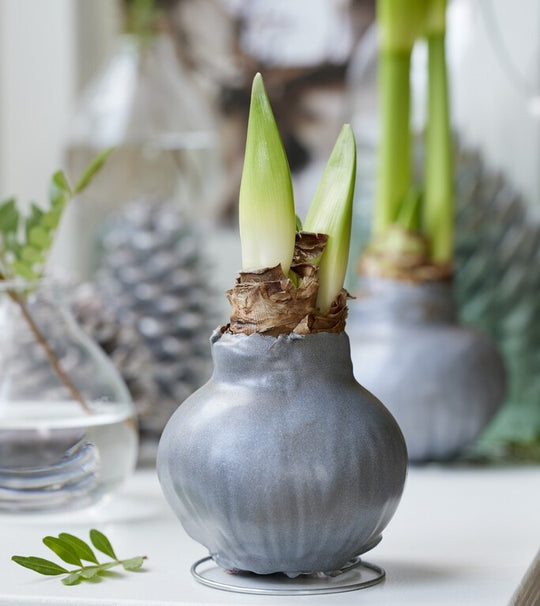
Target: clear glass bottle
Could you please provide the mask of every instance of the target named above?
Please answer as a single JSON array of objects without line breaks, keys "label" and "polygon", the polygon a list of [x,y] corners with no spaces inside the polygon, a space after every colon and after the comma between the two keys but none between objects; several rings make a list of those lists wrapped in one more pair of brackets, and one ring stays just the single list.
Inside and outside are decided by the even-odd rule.
[{"label": "clear glass bottle", "polygon": [[137,433],[134,408],[126,387],[111,362],[80,328],[64,303],[62,289],[54,283],[45,281],[32,291],[26,282],[0,282],[0,512],[18,513],[75,509],[94,504],[117,487],[134,469],[137,452]]},{"label": "clear glass bottle", "polygon": [[81,278],[90,278],[98,260],[98,234],[103,223],[129,201],[142,198],[176,199],[185,211],[187,221],[196,217],[198,221],[212,216],[218,196],[220,172],[220,159],[217,133],[211,109],[206,97],[181,62],[172,36],[165,27],[156,25],[156,29],[145,34],[127,33],[119,36],[115,51],[103,68],[83,92],[74,116],[66,146],[66,164],[69,175],[78,175],[97,153],[109,147],[115,148],[99,175],[68,211],[63,232],[60,237],[64,251],[70,251],[62,256],[61,263]]}]

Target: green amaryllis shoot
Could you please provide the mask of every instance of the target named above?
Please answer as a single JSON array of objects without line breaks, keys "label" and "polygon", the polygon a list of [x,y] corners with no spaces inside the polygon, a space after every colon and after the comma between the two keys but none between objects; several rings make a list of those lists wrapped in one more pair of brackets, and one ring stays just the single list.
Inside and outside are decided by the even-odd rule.
[{"label": "green amaryllis shoot", "polygon": [[426,20],[425,33],[428,45],[428,114],[425,144],[425,187],[423,205],[423,223],[426,237],[430,245],[430,256],[435,263],[445,264],[451,261],[453,254],[453,229],[454,223],[453,202],[452,147],[450,125],[447,72],[445,55],[446,7],[446,0],[430,0]]},{"label": "green amaryllis shoot", "polygon": [[382,118],[378,173],[377,194],[373,226],[375,235],[383,233],[387,227],[398,220],[400,204],[405,198],[411,185],[412,171],[410,124],[410,65],[412,49],[424,23],[427,0],[377,0],[377,18],[379,33],[379,82],[381,113]]},{"label": "green amaryllis shoot", "polygon": [[321,179],[304,223],[304,231],[328,234],[328,240],[320,261],[318,274],[319,286],[317,304],[320,312],[325,314],[343,286],[348,260],[351,230],[353,198],[356,174],[356,145],[351,125],[345,124],[341,130]]},{"label": "green amaryllis shoot", "polygon": [[253,82],[247,132],[245,156],[239,196],[239,219],[242,254],[242,266],[245,271],[273,267],[280,264],[284,273],[288,274],[294,251],[296,223],[291,175],[288,162],[261,75],[257,73]]}]

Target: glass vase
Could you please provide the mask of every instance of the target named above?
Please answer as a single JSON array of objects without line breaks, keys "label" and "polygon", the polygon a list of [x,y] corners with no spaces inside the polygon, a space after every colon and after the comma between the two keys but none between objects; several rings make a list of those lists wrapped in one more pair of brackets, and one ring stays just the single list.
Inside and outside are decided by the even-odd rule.
[{"label": "glass vase", "polygon": [[75,179],[99,152],[110,147],[115,147],[104,167],[74,205],[68,209],[62,242],[70,254],[58,260],[69,270],[85,279],[91,278],[99,262],[100,251],[99,242],[103,226],[133,200],[174,200],[183,211],[187,222],[213,220],[220,176],[220,155],[213,112],[205,95],[179,58],[172,36],[166,31],[159,31],[145,37],[129,33],[119,36],[114,52],[96,76],[84,90],[78,102],[66,143],[65,154],[68,174]]},{"label": "glass vase", "polygon": [[[198,377],[209,360],[209,346],[198,347],[191,335],[194,317],[203,324],[214,315],[196,287],[203,270],[206,283],[225,290],[234,279],[237,247],[228,228],[223,228],[218,207],[221,167],[218,131],[207,94],[197,83],[164,20],[153,32],[120,34],[113,53],[81,94],[65,148],[67,171],[74,181],[100,150],[113,146],[114,150],[92,183],[67,210],[60,229],[57,263],[83,281],[92,281],[103,296],[103,305],[87,305],[82,322],[89,326],[112,321],[132,336],[120,341],[102,343],[127,381],[137,408],[140,432],[139,464],[154,465],[157,442],[164,424],[181,399],[177,396],[181,389],[186,396],[203,382]],[[136,375],[140,390],[128,375]],[[156,328],[163,338],[156,338]]]},{"label": "glass vase", "polygon": [[110,361],[80,328],[64,304],[64,295],[61,286],[45,281],[33,290],[25,282],[0,282],[0,512],[20,513],[76,509],[94,504],[121,484],[134,468],[137,454],[137,435],[134,408],[127,389]]}]

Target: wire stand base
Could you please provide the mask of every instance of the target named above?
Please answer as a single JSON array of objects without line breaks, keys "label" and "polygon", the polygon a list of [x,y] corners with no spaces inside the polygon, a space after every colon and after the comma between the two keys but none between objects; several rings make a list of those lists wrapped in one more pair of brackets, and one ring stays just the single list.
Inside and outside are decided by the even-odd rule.
[{"label": "wire stand base", "polygon": [[386,573],[381,567],[364,561],[358,556],[350,562],[337,574],[333,576],[322,573],[305,574],[292,579],[281,573],[263,575],[246,572],[230,573],[221,568],[212,560],[210,555],[195,562],[191,568],[191,574],[201,584],[224,591],[264,595],[280,595],[285,596],[326,594],[352,591],[366,588],[377,584],[383,581]]}]

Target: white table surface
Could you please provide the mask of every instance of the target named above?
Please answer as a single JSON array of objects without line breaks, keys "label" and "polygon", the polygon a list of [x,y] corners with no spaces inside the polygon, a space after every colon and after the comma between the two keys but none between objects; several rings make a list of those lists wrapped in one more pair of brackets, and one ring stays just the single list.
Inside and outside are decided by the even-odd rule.
[{"label": "white table surface", "polygon": [[[187,536],[165,504],[154,471],[138,471],[110,501],[91,510],[71,514],[25,517],[0,515],[0,605],[171,606],[258,605],[301,606],[305,605],[422,606],[506,606],[540,545],[540,467],[477,468],[429,467],[410,469],[403,499],[395,516],[386,530],[382,542],[364,558],[385,568],[388,576],[383,584],[354,592],[314,596],[274,597],[230,593],[202,586],[191,577],[189,570],[195,560],[206,555],[205,549]],[[125,573],[98,583],[82,583],[76,586],[64,586],[58,578],[40,576],[9,561],[12,554],[57,558],[40,542],[43,536],[64,531],[86,538],[91,527],[99,528],[110,537],[119,557],[148,556],[143,572]]]}]

